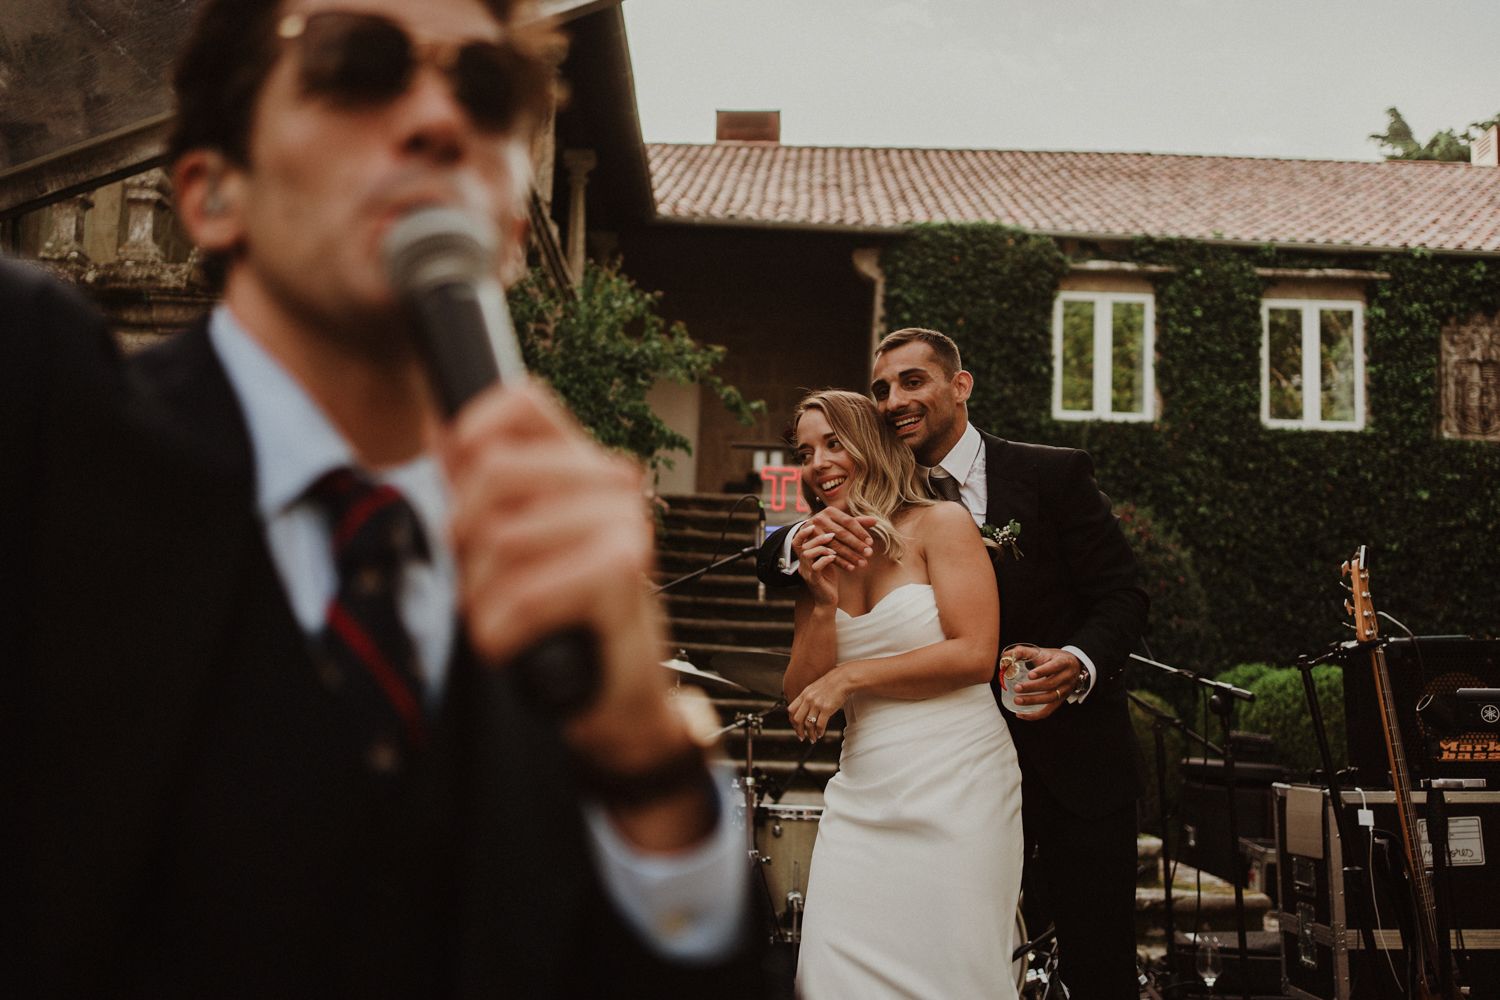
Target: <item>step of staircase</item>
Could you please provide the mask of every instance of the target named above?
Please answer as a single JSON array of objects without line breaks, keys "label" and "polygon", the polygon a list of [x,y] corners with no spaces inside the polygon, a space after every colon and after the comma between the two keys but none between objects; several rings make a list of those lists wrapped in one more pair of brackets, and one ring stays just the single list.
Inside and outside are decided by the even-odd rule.
[{"label": "step of staircase", "polygon": [[[1179,931],[1207,930],[1221,935],[1235,932],[1237,927],[1233,886],[1225,880],[1179,861],[1175,864],[1173,884],[1173,925]],[[1136,889],[1136,925],[1138,942],[1161,947],[1165,939],[1165,892],[1161,883],[1160,838],[1142,835],[1138,840],[1138,883]],[[1270,898],[1263,893],[1246,889],[1242,893],[1247,931],[1260,931],[1266,928],[1266,919],[1272,908]]]},{"label": "step of staircase", "polygon": [[672,616],[690,619],[721,618],[733,620],[772,621],[790,626],[795,606],[795,600],[769,595],[788,592],[770,592],[765,600],[754,597],[724,596],[712,594],[667,592],[662,595]]},{"label": "step of staircase", "polygon": [[679,645],[691,645],[697,643],[710,643],[747,648],[790,647],[793,629],[790,621],[774,621],[743,618],[684,618],[674,613],[671,617],[673,641]]},{"label": "step of staircase", "polygon": [[[716,562],[733,555],[748,544],[744,539],[737,540],[734,544],[716,552],[711,546],[693,547],[673,547],[673,538],[669,535],[658,539],[657,550],[657,567],[668,580],[713,566],[709,574],[737,579],[751,587],[752,597],[757,581],[755,560],[749,556],[715,566]],[[690,591],[697,581],[687,581],[683,586]]]},{"label": "step of staircase", "polygon": [[[753,649],[790,650],[795,596],[788,590],[771,590],[762,598],[752,555],[748,554],[662,593],[674,654],[703,670],[713,670],[717,654]],[[754,545],[758,520],[755,506],[733,494],[666,495],[668,506],[658,536],[656,582],[663,585]],[[764,713],[750,741],[756,777],[779,783],[796,772],[786,792],[817,798],[838,765],[841,729],[824,735],[799,770],[799,762],[809,747],[792,732],[783,709],[770,710],[772,699],[740,695],[707,682],[702,684],[726,727],[752,713]],[[724,734],[721,750],[743,776],[747,753],[743,727]]]}]

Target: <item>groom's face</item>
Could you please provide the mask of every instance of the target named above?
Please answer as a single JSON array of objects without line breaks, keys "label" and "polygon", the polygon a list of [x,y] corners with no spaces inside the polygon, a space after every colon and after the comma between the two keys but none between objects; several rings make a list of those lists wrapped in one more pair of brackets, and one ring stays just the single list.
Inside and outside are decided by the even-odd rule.
[{"label": "groom's face", "polygon": [[967,422],[966,401],[972,388],[972,375],[961,370],[950,375],[945,372],[927,345],[920,342],[912,342],[890,349],[875,359],[871,391],[879,411],[901,440],[911,448],[918,462],[926,466],[935,465],[954,447],[962,436]]}]

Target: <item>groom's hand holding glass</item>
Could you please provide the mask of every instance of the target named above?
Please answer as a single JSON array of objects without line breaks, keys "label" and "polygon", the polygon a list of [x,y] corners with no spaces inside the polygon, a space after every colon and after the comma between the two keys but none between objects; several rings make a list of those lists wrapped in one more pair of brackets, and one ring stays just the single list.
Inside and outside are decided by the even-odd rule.
[{"label": "groom's hand holding glass", "polygon": [[1026,644],[1016,644],[1006,648],[1006,654],[1031,661],[1029,677],[1016,686],[1015,705],[1032,710],[1016,713],[1017,718],[1033,722],[1047,718],[1066,702],[1078,683],[1084,669],[1080,660],[1072,653],[1061,649],[1036,647]]}]

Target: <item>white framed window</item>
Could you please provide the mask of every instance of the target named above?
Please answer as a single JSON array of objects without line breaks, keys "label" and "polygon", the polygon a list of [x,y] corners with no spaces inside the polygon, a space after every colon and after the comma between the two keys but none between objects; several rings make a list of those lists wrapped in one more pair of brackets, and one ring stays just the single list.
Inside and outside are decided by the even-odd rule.
[{"label": "white framed window", "polygon": [[1263,333],[1261,375],[1261,422],[1270,427],[1333,430],[1361,430],[1365,423],[1365,376],[1363,302],[1348,300],[1265,299],[1262,304]]},{"label": "white framed window", "polygon": [[1154,296],[1146,293],[1063,291],[1055,300],[1053,328],[1054,370],[1052,411],[1055,419],[1086,420],[1146,421],[1154,418],[1155,399],[1154,372]]}]

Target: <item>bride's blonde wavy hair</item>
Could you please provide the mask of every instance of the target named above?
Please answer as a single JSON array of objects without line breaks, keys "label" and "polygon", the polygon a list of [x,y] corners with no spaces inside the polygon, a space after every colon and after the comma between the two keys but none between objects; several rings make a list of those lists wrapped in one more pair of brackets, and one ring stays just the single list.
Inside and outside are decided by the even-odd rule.
[{"label": "bride's blonde wavy hair", "polygon": [[[893,515],[908,507],[929,505],[935,502],[910,450],[881,419],[872,401],[860,394],[842,390],[825,390],[809,394],[795,407],[790,428],[794,445],[801,418],[810,410],[820,411],[856,468],[848,486],[848,513],[857,516],[871,515],[877,519],[869,532],[883,547],[885,556],[898,563],[905,554],[906,539],[892,524]],[[814,510],[823,508],[808,477],[801,478],[802,493]]]}]

